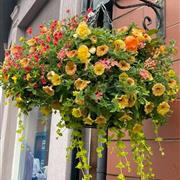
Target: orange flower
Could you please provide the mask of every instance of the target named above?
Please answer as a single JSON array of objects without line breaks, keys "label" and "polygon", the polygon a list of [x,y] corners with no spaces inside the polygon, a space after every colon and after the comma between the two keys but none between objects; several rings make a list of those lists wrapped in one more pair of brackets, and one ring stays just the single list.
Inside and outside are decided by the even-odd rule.
[{"label": "orange flower", "polygon": [[54,91],[52,87],[53,86],[44,86],[43,88],[44,92],[48,94],[50,96],[54,96]]},{"label": "orange flower", "polygon": [[77,50],[73,50],[71,51],[67,51],[66,54],[68,58],[72,58],[76,56],[77,54]]},{"label": "orange flower", "polygon": [[77,90],[81,90],[85,89],[90,82],[90,81],[83,80],[79,78],[74,82],[74,84]]},{"label": "orange flower", "polygon": [[75,63],[71,61],[68,61],[65,67],[65,71],[67,74],[71,76],[72,75],[74,75],[77,69],[77,67]]},{"label": "orange flower", "polygon": [[109,49],[110,48],[106,45],[100,45],[102,46],[98,46],[96,51],[96,55],[100,57],[105,55],[105,53],[106,55]]},{"label": "orange flower", "polygon": [[172,89],[177,87],[177,83],[176,80],[172,79],[173,80],[169,80],[168,85],[171,89],[172,87]]},{"label": "orange flower", "polygon": [[90,37],[91,42],[92,44],[96,44],[97,42],[97,37],[93,35],[93,36]]},{"label": "orange flower", "polygon": [[129,77],[128,79],[127,77],[127,83],[131,86],[133,86],[135,83],[134,79]]},{"label": "orange flower", "polygon": [[126,48],[128,51],[137,51],[137,49],[139,45],[139,41],[136,37],[132,36],[127,36],[125,40]]},{"label": "orange flower", "polygon": [[156,83],[152,88],[152,91],[155,96],[162,96],[164,94],[165,90],[165,86],[164,85],[160,83]]},{"label": "orange flower", "polygon": [[117,29],[116,32],[119,33],[124,33],[128,31],[128,27],[127,26],[123,26],[123,27]]},{"label": "orange flower", "polygon": [[130,68],[130,64],[123,60],[122,59],[119,63],[119,68],[123,71],[128,71]]}]

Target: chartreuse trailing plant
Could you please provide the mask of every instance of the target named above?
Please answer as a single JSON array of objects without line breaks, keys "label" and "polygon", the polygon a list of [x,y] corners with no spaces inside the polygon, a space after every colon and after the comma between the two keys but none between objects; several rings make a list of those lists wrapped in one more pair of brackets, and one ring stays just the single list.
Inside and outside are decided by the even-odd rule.
[{"label": "chartreuse trailing plant", "polygon": [[[128,27],[110,30],[102,28],[93,28],[88,25],[88,18],[83,16],[78,17],[76,16],[59,22],[55,20],[48,23],[40,25],[40,33],[32,37],[32,29],[28,28],[29,39],[20,38],[21,45],[13,45],[6,50],[4,63],[1,69],[1,81],[6,97],[10,97],[16,101],[16,105],[22,112],[26,114],[31,111],[33,107],[39,107],[42,114],[48,116],[53,110],[59,111],[62,117],[57,126],[57,134],[61,136],[65,127],[73,129],[71,137],[71,145],[67,150],[69,154],[75,147],[77,151],[76,157],[80,160],[76,167],[82,170],[84,180],[92,179],[89,173],[90,166],[88,163],[87,152],[83,138],[82,128],[92,126],[98,128],[98,142],[109,144],[112,138],[117,140],[114,149],[119,158],[119,162],[116,167],[119,169],[119,174],[118,179],[125,180],[124,169],[131,170],[126,144],[122,140],[126,132],[129,134],[131,147],[134,159],[137,165],[137,174],[143,180],[154,179],[154,175],[152,169],[151,157],[153,153],[150,146],[147,144],[145,135],[143,131],[143,122],[147,119],[152,119],[157,137],[156,140],[159,144],[162,139],[158,136],[158,128],[165,123],[167,118],[172,112],[170,108],[170,104],[175,98],[178,91],[178,81],[177,76],[172,67],[172,55],[175,53],[174,42],[165,45],[163,40],[156,37],[156,31],[152,30],[146,31],[133,24]],[[102,157],[103,145],[97,148],[98,157]],[[106,130],[111,130],[111,137],[106,137]],[[23,131],[22,121],[20,121],[19,134]],[[160,150],[163,155],[163,149],[160,145]]]}]

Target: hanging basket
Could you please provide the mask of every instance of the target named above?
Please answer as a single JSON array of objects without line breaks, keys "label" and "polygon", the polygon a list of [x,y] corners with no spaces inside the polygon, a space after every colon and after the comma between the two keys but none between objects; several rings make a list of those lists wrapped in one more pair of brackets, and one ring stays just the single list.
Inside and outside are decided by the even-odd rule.
[{"label": "hanging basket", "polygon": [[[122,139],[127,131],[131,140],[131,144],[134,160],[137,164],[137,175],[144,179],[152,179],[154,176],[151,166],[150,157],[152,154],[151,149],[145,141],[145,136],[143,132],[143,122],[147,119],[151,118],[154,125],[157,137],[156,141],[161,141],[157,133],[158,127],[166,122],[167,117],[171,114],[170,104],[175,98],[178,91],[178,82],[176,74],[172,68],[172,56],[175,52],[174,45],[174,41],[167,45],[160,39],[156,37],[156,30],[145,31],[134,24],[118,29],[109,30],[101,28],[95,28],[89,27],[87,23],[88,18],[83,16],[76,16],[59,22],[55,20],[48,23],[40,25],[40,32],[37,36],[32,36],[32,28],[26,30],[29,36],[27,41],[24,37],[20,38],[20,45],[12,45],[11,48],[6,50],[4,63],[1,70],[1,82],[6,96],[16,101],[16,105],[23,113],[27,113],[31,111],[33,107],[39,107],[42,114],[48,116],[53,110],[59,111],[62,117],[57,126],[57,132],[60,136],[64,127],[73,129],[71,142],[73,144],[68,148],[68,152],[77,147],[78,151],[77,156],[80,160],[76,168],[83,170],[83,179],[90,179],[92,175],[84,173],[91,168],[89,167],[81,131],[82,127],[96,127],[98,130],[98,141],[102,143],[109,143],[112,138],[116,139],[117,156],[121,158],[117,166],[120,170],[118,179],[125,179],[122,169],[127,168],[130,172],[130,166],[127,156],[126,147]],[[100,158],[104,147],[97,147],[97,153]],[[107,128],[112,131],[111,135],[107,140],[106,133]],[[20,123],[19,133],[22,133],[22,123]],[[163,148],[160,149],[163,155]]]}]

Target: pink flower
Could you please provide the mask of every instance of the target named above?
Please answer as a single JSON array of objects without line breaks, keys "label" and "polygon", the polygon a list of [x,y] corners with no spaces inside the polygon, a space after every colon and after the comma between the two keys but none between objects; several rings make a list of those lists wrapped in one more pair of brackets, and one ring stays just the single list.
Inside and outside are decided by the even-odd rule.
[{"label": "pink flower", "polygon": [[28,27],[26,31],[27,34],[31,35],[32,33],[32,27]]},{"label": "pink flower", "polygon": [[142,69],[139,71],[139,75],[140,75],[142,79],[147,80],[149,80],[153,77],[152,76],[149,71],[145,70],[146,69]]},{"label": "pink flower", "polygon": [[97,102],[102,99],[103,95],[103,93],[99,91],[98,91],[95,93],[96,97],[96,102]]},{"label": "pink flower", "polygon": [[114,66],[119,66],[119,63],[117,61],[113,60],[112,59],[111,64],[112,68]]},{"label": "pink flower", "polygon": [[111,63],[109,59],[103,59],[98,62],[102,63],[105,67],[106,69],[110,69],[111,67]]},{"label": "pink flower", "polygon": [[145,59],[144,66],[146,69],[154,69],[155,68],[157,64],[156,61],[150,58],[149,57],[146,61]]},{"label": "pink flower", "polygon": [[65,49],[61,49],[57,54],[57,58],[60,60],[64,59],[66,56],[66,50]]}]

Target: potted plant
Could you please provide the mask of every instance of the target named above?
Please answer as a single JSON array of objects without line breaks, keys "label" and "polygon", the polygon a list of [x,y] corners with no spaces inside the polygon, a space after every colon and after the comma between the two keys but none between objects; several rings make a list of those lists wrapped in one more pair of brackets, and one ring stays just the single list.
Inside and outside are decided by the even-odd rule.
[{"label": "potted plant", "polygon": [[[121,158],[117,166],[120,170],[118,179],[124,180],[123,169],[126,168],[130,171],[130,164],[127,158],[126,146],[122,139],[127,131],[130,138],[131,146],[134,160],[137,164],[137,175],[144,179],[151,179],[155,176],[152,171],[150,158],[152,154],[151,147],[147,144],[143,129],[143,122],[147,119],[151,118],[155,128],[155,132],[157,136],[156,141],[160,142],[161,138],[158,135],[158,127],[164,124],[171,113],[170,104],[175,98],[178,91],[178,81],[177,76],[172,67],[172,56],[175,52],[174,41],[167,45],[160,39],[155,36],[156,32],[155,30],[146,31],[132,24],[128,27],[123,27],[119,29],[108,30],[103,28],[93,28],[88,26],[88,18],[85,16],[76,16],[59,22],[55,20],[48,23],[40,25],[40,32],[37,36],[32,36],[32,29],[28,28],[27,32],[30,36],[27,40],[23,37],[20,38],[21,45],[13,45],[6,50],[4,63],[1,69],[1,82],[6,96],[16,101],[16,105],[23,113],[27,114],[35,106],[40,108],[41,113],[47,116],[53,111],[59,111],[61,115],[57,128],[57,135],[63,135],[61,129],[65,128],[72,128],[71,145],[68,149],[69,152],[76,147],[78,151],[76,155],[79,160],[77,167],[83,171],[83,179],[90,179],[91,175],[85,172],[90,168],[87,157],[87,151],[84,146],[82,128],[88,126],[92,126],[98,128],[98,142],[109,144],[112,137],[117,139],[116,145],[117,155]],[[102,158],[103,147],[97,147],[97,155]],[[18,133],[23,133],[23,125],[21,120],[19,126]],[[106,132],[109,128],[111,134],[107,139]],[[160,146],[160,150],[163,155],[163,150]]]}]

